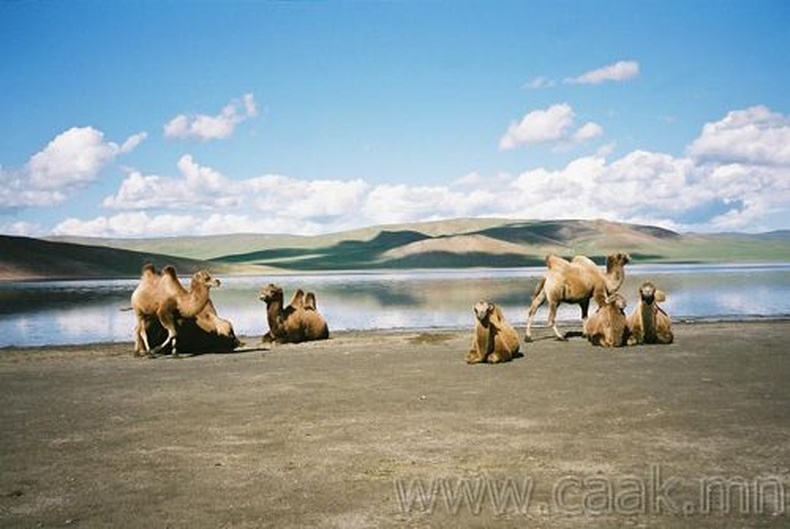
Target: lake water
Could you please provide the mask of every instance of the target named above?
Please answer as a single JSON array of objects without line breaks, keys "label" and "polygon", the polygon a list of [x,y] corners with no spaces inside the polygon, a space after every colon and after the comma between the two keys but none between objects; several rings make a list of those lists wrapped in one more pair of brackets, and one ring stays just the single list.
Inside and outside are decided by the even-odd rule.
[{"label": "lake water", "polygon": [[[272,281],[285,289],[286,301],[298,287],[316,292],[319,311],[323,313],[332,330],[359,330],[413,328],[471,328],[473,324],[472,306],[481,299],[501,304],[508,320],[522,332],[532,290],[545,268],[536,268],[352,273],[221,278],[222,286],[211,293],[220,316],[230,320],[239,335],[259,336],[268,330],[264,304],[257,298],[261,286]],[[134,313],[119,309],[129,306],[129,298],[138,280],[102,280],[94,281],[0,283],[0,346],[27,346],[132,341]],[[628,265],[626,280],[621,290],[629,302],[628,313],[636,303],[638,286],[645,280],[651,280],[669,295],[662,307],[676,320],[744,319],[790,317],[790,263],[768,264],[698,265]],[[562,305],[558,313],[560,322],[579,322],[579,306]],[[545,304],[536,315],[536,330],[545,324],[547,312]]]}]

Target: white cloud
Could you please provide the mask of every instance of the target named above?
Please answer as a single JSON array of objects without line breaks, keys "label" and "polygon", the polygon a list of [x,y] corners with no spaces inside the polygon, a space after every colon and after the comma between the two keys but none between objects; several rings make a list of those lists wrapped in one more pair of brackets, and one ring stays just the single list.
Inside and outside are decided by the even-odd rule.
[{"label": "white cloud", "polygon": [[142,174],[138,171],[132,171],[122,183],[117,193],[104,199],[103,205],[108,208],[126,210],[141,210],[154,209],[222,211],[235,210],[295,218],[303,220],[330,217],[341,217],[354,211],[369,185],[359,179],[350,181],[326,180],[305,181],[278,175],[267,175],[239,181],[231,180],[214,169],[197,164],[192,156],[188,154],[180,158],[177,165],[182,176],[174,178]]},{"label": "white cloud", "polygon": [[237,125],[247,119],[257,116],[258,110],[253,94],[246,94],[239,100],[233,100],[226,105],[218,115],[212,116],[201,114],[190,115],[182,114],[176,116],[164,126],[164,135],[168,138],[192,138],[204,140],[217,139],[227,139],[233,134]]},{"label": "white cloud", "polygon": [[[371,184],[363,180],[305,180],[279,175],[266,175],[236,181],[184,154],[178,162],[178,176],[166,177],[130,172],[115,195],[107,198],[104,204],[117,210],[116,214],[85,220],[71,218],[58,225],[54,232],[110,236],[198,235],[238,232],[313,234],[339,231],[369,225],[467,217],[542,218],[596,218],[656,225],[681,231],[758,230],[786,227],[786,212],[790,206],[790,163],[781,147],[770,148],[778,131],[786,130],[787,117],[769,110],[748,109],[731,113],[721,121],[708,124],[682,157],[639,149],[614,158],[612,146],[606,146],[589,155],[577,157],[555,171],[535,166],[518,174],[470,172],[445,185]],[[586,138],[598,135],[594,125],[560,127],[559,136],[570,142],[573,134]],[[712,139],[727,137],[731,130],[749,132],[748,139],[728,150]]]},{"label": "white cloud", "polygon": [[603,128],[594,122],[588,122],[573,133],[571,139],[575,142],[586,142],[602,135],[603,135]]},{"label": "white cloud", "polygon": [[706,124],[703,128],[701,136],[690,145],[688,151],[692,157],[724,163],[738,162],[790,166],[790,117],[772,111],[764,106],[755,106],[748,109],[729,112],[726,117],[718,121]]},{"label": "white cloud", "polygon": [[518,122],[511,123],[506,132],[500,140],[499,149],[503,151],[522,146],[544,143],[569,144],[587,141],[603,134],[603,129],[598,125],[592,122],[588,122],[581,128],[575,128],[575,114],[571,106],[566,103],[559,103],[542,110],[536,110],[528,113]]},{"label": "white cloud", "polygon": [[123,147],[111,142],[104,141],[104,133],[91,127],[74,127],[60,134],[54,139],[40,152],[32,156],[26,167],[30,183],[37,189],[56,189],[92,181],[103,167],[109,164],[121,153],[127,153],[134,149],[145,137],[144,133],[132,136],[124,142]]},{"label": "white cloud", "polygon": [[543,76],[538,76],[529,81],[530,82],[525,83],[524,88],[533,89],[550,88],[556,86],[556,81],[550,79]]},{"label": "white cloud", "polygon": [[114,162],[119,155],[128,153],[135,149],[146,137],[145,132],[131,136],[120,146],[113,142],[104,140],[104,133],[92,127],[73,127],[56,136],[45,148],[31,157],[24,167],[14,170],[0,169],[0,208],[16,208],[42,206],[49,206],[63,202],[75,191],[96,180],[100,171]]},{"label": "white cloud", "polygon": [[[632,60],[620,61],[610,65],[586,72],[576,77],[568,78],[562,81],[565,84],[572,84],[595,85],[608,81],[617,82],[623,82],[634,78],[638,76],[640,72],[640,65],[638,61]],[[558,83],[556,80],[542,76],[537,76],[532,79],[523,85],[523,88],[530,89],[537,89],[556,87]]]},{"label": "white cloud", "polygon": [[620,61],[610,65],[590,71],[584,73],[574,78],[568,79],[564,82],[571,84],[599,84],[608,81],[622,82],[637,77],[640,71],[640,64],[636,61],[631,60],[627,61]]}]

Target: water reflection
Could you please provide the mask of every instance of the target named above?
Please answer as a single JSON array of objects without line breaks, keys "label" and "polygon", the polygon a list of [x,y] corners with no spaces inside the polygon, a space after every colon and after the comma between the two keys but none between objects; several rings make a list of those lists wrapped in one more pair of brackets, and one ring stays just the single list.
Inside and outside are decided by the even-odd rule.
[{"label": "water reflection", "polygon": [[[479,300],[491,300],[501,305],[507,318],[518,327],[522,327],[532,291],[544,271],[543,267],[500,270],[424,271],[392,273],[322,274],[224,278],[222,287],[211,292],[220,316],[231,320],[238,334],[258,336],[266,332],[265,305],[258,300],[258,291],[265,283],[274,282],[285,288],[286,300],[296,288],[315,291],[319,309],[329,322],[331,330],[450,327],[466,327],[472,324],[472,305]],[[103,341],[130,341],[134,322],[133,313],[119,310],[127,305],[137,280],[115,280],[0,284],[0,346],[85,343]],[[622,290],[631,305],[636,304],[638,287],[645,280],[651,280],[668,293],[668,299],[663,305],[675,319],[700,319],[790,316],[790,264],[764,265],[630,265]],[[578,321],[578,306],[561,305],[558,314],[559,321]],[[546,307],[539,311],[536,323],[545,323]]]}]

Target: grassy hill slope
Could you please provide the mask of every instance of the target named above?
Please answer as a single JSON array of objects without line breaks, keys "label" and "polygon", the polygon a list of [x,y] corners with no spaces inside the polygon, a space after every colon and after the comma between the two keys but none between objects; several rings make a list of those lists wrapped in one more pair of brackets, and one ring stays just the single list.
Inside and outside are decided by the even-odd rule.
[{"label": "grassy hill slope", "polygon": [[143,264],[151,262],[160,267],[170,263],[185,274],[199,268],[206,268],[215,272],[229,271],[233,268],[223,263],[216,263],[170,256],[147,252],[138,252],[105,247],[47,241],[23,237],[0,236],[0,280],[29,280],[33,279],[138,277]]},{"label": "grassy hill slope", "polygon": [[[601,221],[564,220],[542,221],[491,219],[457,219],[444,221],[382,226],[317,236],[239,234],[218,236],[151,239],[106,239],[60,238],[34,246],[32,240],[11,242],[12,238],[5,238],[0,265],[0,272],[42,276],[53,270],[64,276],[136,276],[143,261],[172,262],[186,270],[201,261],[210,261],[206,266],[228,273],[268,272],[274,269],[298,271],[385,269],[541,266],[547,253],[566,256],[585,254],[602,263],[606,254],[618,251],[628,251],[635,262],[727,262],[790,261],[790,231],[786,230],[754,235],[733,233],[711,234],[682,234],[656,227]],[[89,253],[74,242],[92,248]]]}]

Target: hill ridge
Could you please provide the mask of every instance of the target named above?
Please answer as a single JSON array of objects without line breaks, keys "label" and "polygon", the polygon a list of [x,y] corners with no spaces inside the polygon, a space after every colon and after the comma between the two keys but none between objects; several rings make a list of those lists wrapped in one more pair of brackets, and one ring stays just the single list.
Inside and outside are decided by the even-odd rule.
[{"label": "hill ridge", "polygon": [[143,261],[174,264],[185,271],[199,266],[230,274],[380,269],[542,266],[547,253],[569,256],[582,253],[601,263],[607,253],[628,251],[636,262],[721,262],[790,261],[790,230],[779,230],[762,234],[683,234],[655,226],[598,220],[565,219],[555,220],[489,219],[460,219],[375,226],[322,235],[240,234],[153,239],[108,239],[60,237],[43,240],[4,236],[0,241],[0,276],[7,278],[100,277],[136,277]]}]

